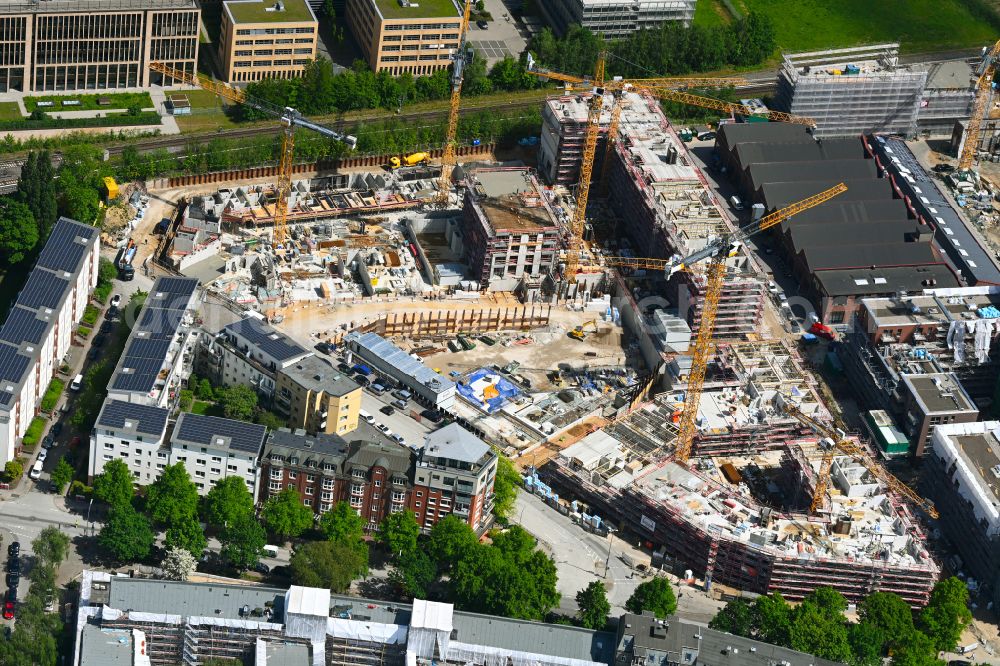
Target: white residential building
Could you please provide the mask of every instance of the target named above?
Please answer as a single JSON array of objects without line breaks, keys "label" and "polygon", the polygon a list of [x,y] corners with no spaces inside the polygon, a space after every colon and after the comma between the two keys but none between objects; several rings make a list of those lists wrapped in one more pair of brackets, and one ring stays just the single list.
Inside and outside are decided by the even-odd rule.
[{"label": "white residential building", "polygon": [[183,463],[197,487],[199,494],[206,494],[218,480],[231,476],[237,476],[245,480],[252,496],[256,498],[259,478],[259,459],[267,432],[266,426],[212,416],[183,413],[177,419],[170,441],[169,464]]},{"label": "white residential building", "polygon": [[89,482],[102,473],[106,464],[116,458],[123,460],[134,475],[137,485],[148,485],[154,482],[169,461],[169,447],[165,446],[165,439],[168,423],[169,409],[108,399],[104,404],[96,422],[90,438],[88,476]]},{"label": "white residential building", "polygon": [[0,331],[0,465],[15,458],[20,446],[20,441],[38,410],[38,405],[58,367],[71,344],[74,324],[82,318],[91,290],[97,285],[99,254],[98,245],[99,229],[61,217],[54,225],[34,267]]}]

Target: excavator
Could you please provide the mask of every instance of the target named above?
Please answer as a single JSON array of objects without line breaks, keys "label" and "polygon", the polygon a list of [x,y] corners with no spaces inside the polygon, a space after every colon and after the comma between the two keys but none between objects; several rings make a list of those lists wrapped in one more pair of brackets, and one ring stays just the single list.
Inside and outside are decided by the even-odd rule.
[{"label": "excavator", "polygon": [[592,326],[594,331],[597,332],[596,320],[590,320],[581,325],[577,326],[568,333],[569,337],[581,341],[585,340],[586,336],[585,330],[587,326]]}]

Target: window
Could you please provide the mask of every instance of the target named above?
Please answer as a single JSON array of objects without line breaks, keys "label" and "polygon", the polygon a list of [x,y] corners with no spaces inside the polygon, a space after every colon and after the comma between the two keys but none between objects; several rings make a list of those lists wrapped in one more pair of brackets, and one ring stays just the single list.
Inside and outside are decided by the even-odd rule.
[{"label": "window", "polygon": [[102,457],[105,461],[109,461],[113,459],[113,456],[111,455],[106,454]]},{"label": "window", "polygon": [[321,499],[324,500],[331,500],[332,498],[332,492],[322,492],[321,495]]},{"label": "window", "polygon": [[227,466],[227,470],[230,471],[237,471],[237,466],[233,464],[228,464]]},{"label": "window", "polygon": [[288,478],[293,480],[297,478],[297,472],[295,471],[289,470],[288,473]]},{"label": "window", "polygon": [[165,464],[159,463],[155,466],[157,470],[161,470],[165,469]]},{"label": "window", "polygon": [[168,455],[167,453],[163,452],[158,452],[156,456],[160,459],[167,459]]},{"label": "window", "polygon": [[204,478],[205,476],[205,472],[199,470],[195,472],[195,476],[199,478]]},{"label": "window", "polygon": [[222,458],[217,456],[212,456],[211,459],[211,461],[216,463],[220,463],[222,462]]},{"label": "window", "polygon": [[295,484],[289,483],[286,485],[286,489],[296,489],[296,488]]},{"label": "window", "polygon": [[210,470],[212,474],[213,474],[217,475],[221,473],[221,468],[211,468]]},{"label": "window", "polygon": [[121,451],[123,452],[120,452],[120,457],[123,458],[128,458],[129,456],[129,452],[125,451]]},{"label": "window", "polygon": [[380,498],[380,493],[374,493],[372,499],[375,500],[379,500]]},{"label": "window", "polygon": [[205,459],[204,459],[198,458],[200,459],[196,459],[196,464],[200,466],[204,466],[206,463]]},{"label": "window", "polygon": [[415,503],[415,507],[419,508],[423,505],[419,501]]},{"label": "window", "polygon": [[381,480],[377,479],[374,482],[375,487],[381,487],[382,483]]},{"label": "window", "polygon": [[114,444],[112,443],[105,443],[104,448],[108,450],[114,450]]},{"label": "window", "polygon": [[303,500],[303,504],[308,507],[312,507],[313,501],[313,500],[309,498],[306,498]]},{"label": "window", "polygon": [[310,486],[305,488],[305,494],[310,496],[314,495],[314,491],[313,487]]},{"label": "window", "polygon": [[306,481],[310,483],[314,482],[315,480],[315,475],[311,474],[307,474],[306,477]]}]

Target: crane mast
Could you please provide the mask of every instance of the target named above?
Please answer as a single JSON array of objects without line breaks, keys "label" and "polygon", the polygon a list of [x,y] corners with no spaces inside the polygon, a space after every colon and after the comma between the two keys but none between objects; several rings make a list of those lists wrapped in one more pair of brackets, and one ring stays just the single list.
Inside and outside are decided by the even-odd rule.
[{"label": "crane mast", "polygon": [[997,41],[985,56],[982,64],[983,69],[977,81],[973,109],[968,122],[963,148],[959,160],[959,170],[968,171],[973,165],[992,89],[993,79],[996,73],[997,59],[1000,54],[1000,41]]},{"label": "crane mast", "polygon": [[447,203],[451,184],[451,173],[456,161],[456,145],[457,129],[461,99],[461,90],[466,62],[467,42],[467,35],[472,3],[472,0],[466,0],[460,27],[460,38],[458,50],[453,55],[453,69],[451,77],[451,91],[448,124],[445,137],[445,143],[442,158],[442,167],[437,198],[439,203]]}]

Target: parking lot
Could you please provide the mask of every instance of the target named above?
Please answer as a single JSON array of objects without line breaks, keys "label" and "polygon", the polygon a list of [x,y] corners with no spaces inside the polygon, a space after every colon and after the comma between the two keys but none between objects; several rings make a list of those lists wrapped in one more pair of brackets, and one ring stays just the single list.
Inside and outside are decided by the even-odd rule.
[{"label": "parking lot", "polygon": [[469,44],[478,54],[492,60],[498,60],[508,56],[514,56],[505,42],[496,40],[487,40],[483,41],[470,41]]}]

